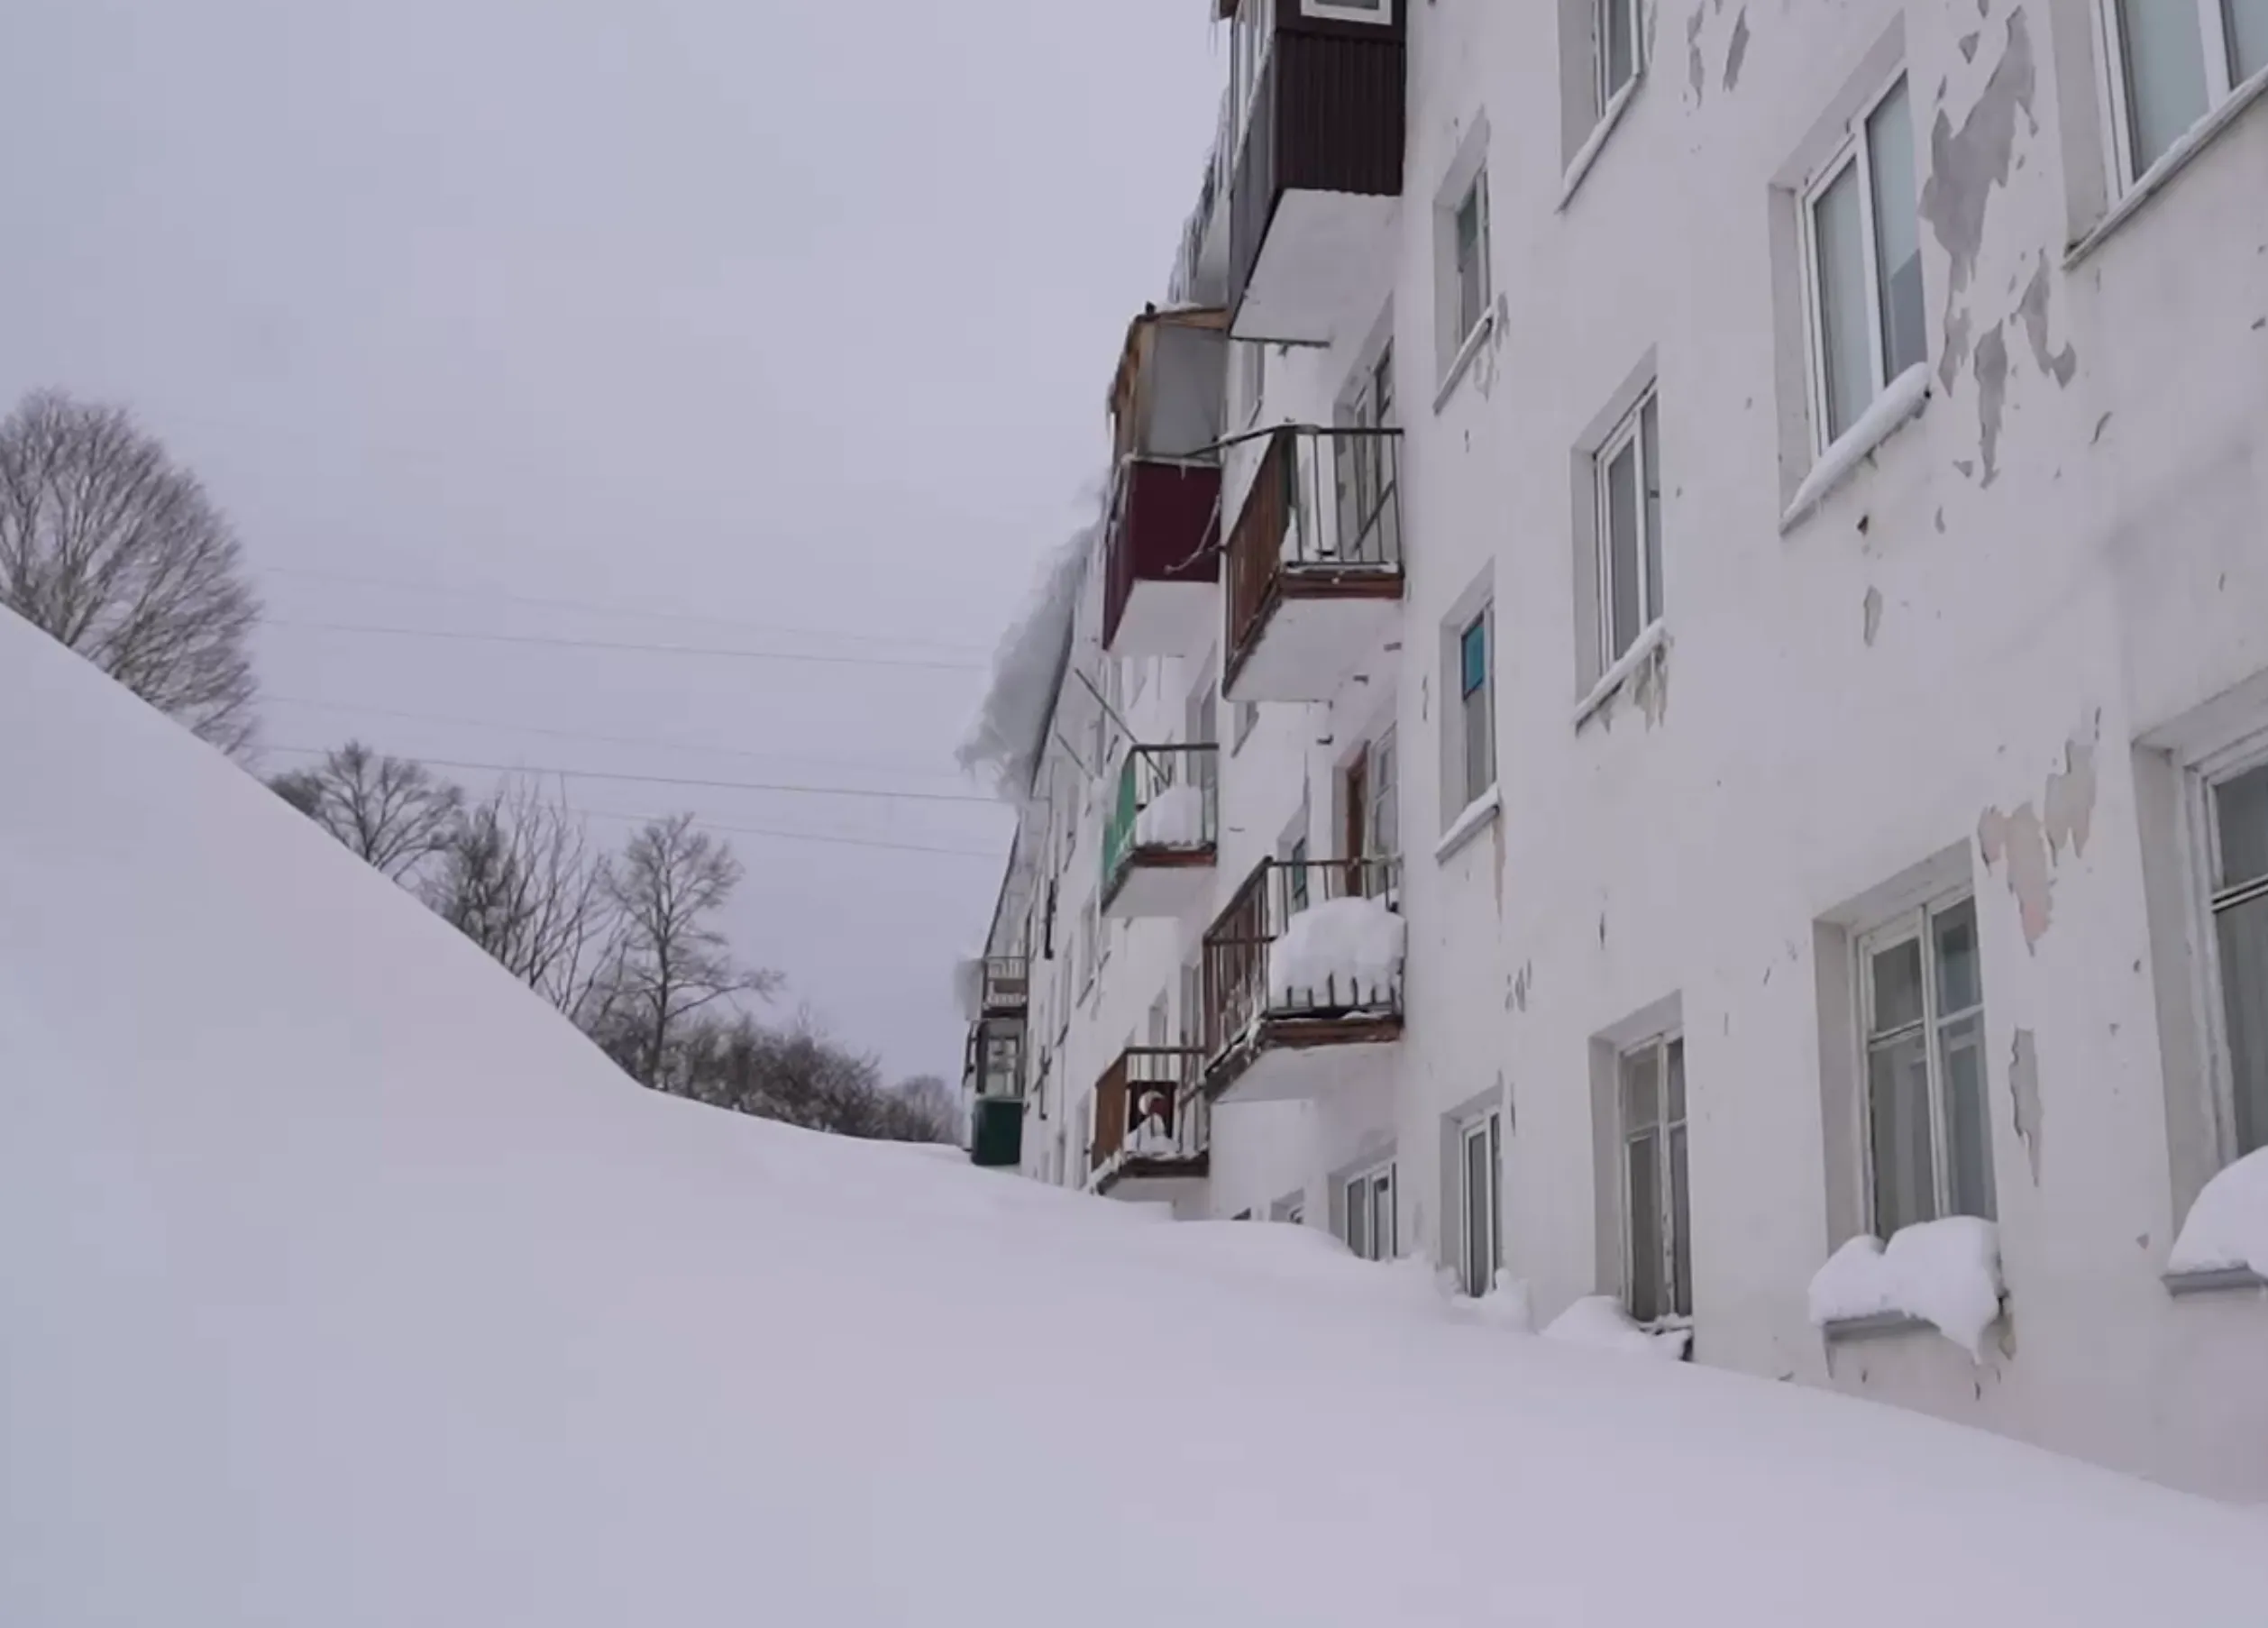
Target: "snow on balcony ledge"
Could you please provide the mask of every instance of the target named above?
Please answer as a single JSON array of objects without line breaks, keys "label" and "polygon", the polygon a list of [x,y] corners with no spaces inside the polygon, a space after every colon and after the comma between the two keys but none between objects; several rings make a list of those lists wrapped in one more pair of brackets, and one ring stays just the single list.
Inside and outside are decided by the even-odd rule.
[{"label": "snow on balcony ledge", "polygon": [[1138,812],[1134,822],[1133,843],[1134,847],[1200,847],[1207,843],[1204,793],[1200,786],[1184,783],[1167,787]]},{"label": "snow on balcony ledge", "polygon": [[1437,844],[1433,853],[1437,862],[1444,862],[1460,849],[1482,829],[1500,817],[1502,806],[1500,783],[1493,783],[1461,811]]},{"label": "snow on balcony ledge", "polygon": [[1369,1003],[1375,992],[1387,992],[1398,986],[1406,940],[1406,923],[1380,900],[1344,896],[1315,903],[1294,916],[1281,937],[1269,947],[1267,971],[1270,1009],[1283,1009],[1316,992],[1345,991],[1349,998],[1333,1003],[1352,1006]]},{"label": "snow on balcony ledge", "polygon": [[2194,1203],[2169,1256],[2165,1281],[2174,1294],[2268,1286],[2268,1148],[2260,1149],[2229,1165],[2208,1183]]},{"label": "snow on balcony ledge", "polygon": [[1958,1215],[1902,1228],[1886,1244],[1864,1234],[1843,1244],[1811,1279],[1808,1294],[1810,1321],[1832,1340],[1892,1331],[1908,1322],[1932,1325],[1980,1362],[1983,1333],[2001,1313],[2003,1294],[1997,1228],[1992,1221]]},{"label": "snow on balcony ledge", "polygon": [[1784,511],[1779,528],[1784,535],[1803,522],[1860,464],[1904,424],[1919,414],[1930,398],[1929,370],[1925,362],[1917,362],[1892,380],[1864,414],[1821,453]]}]

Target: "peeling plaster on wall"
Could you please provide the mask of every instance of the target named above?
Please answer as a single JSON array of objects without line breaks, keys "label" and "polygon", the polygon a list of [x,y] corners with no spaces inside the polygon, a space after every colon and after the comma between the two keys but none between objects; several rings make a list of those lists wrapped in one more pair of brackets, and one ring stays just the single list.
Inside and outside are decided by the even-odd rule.
[{"label": "peeling plaster on wall", "polygon": [[2015,1031],[2008,1072],[2015,1130],[2025,1147],[2035,1187],[2041,1182],[2044,1124],[2035,1031],[2021,1027]]},{"label": "peeling plaster on wall", "polygon": [[2012,168],[2017,112],[2030,120],[2036,78],[2026,14],[2020,7],[2008,15],[2006,46],[1984,88],[1956,133],[1941,105],[1931,132],[1930,172],[1921,192],[1919,213],[1950,258],[1940,381],[1949,390],[1967,354],[1967,325],[1963,304],[1983,242],[1985,216],[1992,187],[2006,185]]},{"label": "peeling plaster on wall", "polygon": [[1523,964],[1514,979],[1513,986],[1512,1001],[1518,1011],[1524,1013],[1528,1011],[1533,983],[1533,964],[1532,960]]},{"label": "peeling plaster on wall", "polygon": [[2090,446],[2099,444],[2107,428],[2110,423],[2114,415],[2108,410],[2101,415],[2090,437]]},{"label": "peeling plaster on wall", "polygon": [[1688,81],[1694,105],[1696,110],[1704,101],[1706,68],[1699,43],[1700,36],[1706,23],[1706,14],[1697,5],[1687,23],[1687,32]]},{"label": "peeling plaster on wall", "polygon": [[1998,453],[2009,363],[2006,342],[2000,324],[1994,325],[1976,344],[1973,365],[1979,389],[1980,449],[1982,466],[1982,487],[1991,487],[1998,475]]},{"label": "peeling plaster on wall", "polygon": [[1751,41],[1751,33],[1747,21],[1746,11],[1745,7],[1737,14],[1731,39],[1724,74],[1723,87],[1729,94],[1736,88]]},{"label": "peeling plaster on wall", "polygon": [[1864,644],[1869,647],[1874,646],[1880,627],[1883,610],[1883,599],[1878,587],[1869,586],[1862,603]]},{"label": "peeling plaster on wall", "polygon": [[2035,270],[2017,306],[2035,362],[2043,373],[2053,377],[2059,388],[2067,387],[2077,367],[2077,352],[2068,341],[2059,352],[2049,352],[2049,305],[2051,297],[2050,269],[2044,251],[2038,259]]},{"label": "peeling plaster on wall", "polygon": [[1978,832],[1980,852],[1988,868],[2006,864],[2007,890],[2017,900],[2028,947],[2035,948],[2053,920],[2053,870],[2068,848],[2073,857],[2082,857],[2090,836],[2097,792],[2096,754],[2099,738],[2100,711],[2096,711],[2084,736],[2074,736],[2065,742],[2063,767],[2048,775],[2043,801],[2045,819],[2028,800],[2008,813],[1989,807],[1980,819]]},{"label": "peeling plaster on wall", "polygon": [[1947,528],[1943,508],[1940,506],[1935,512],[1934,522],[1934,529],[1940,535],[1945,535]]},{"label": "peeling plaster on wall", "polygon": [[1972,32],[1961,38],[1957,42],[1964,61],[1973,63],[1980,39],[1980,32]]}]

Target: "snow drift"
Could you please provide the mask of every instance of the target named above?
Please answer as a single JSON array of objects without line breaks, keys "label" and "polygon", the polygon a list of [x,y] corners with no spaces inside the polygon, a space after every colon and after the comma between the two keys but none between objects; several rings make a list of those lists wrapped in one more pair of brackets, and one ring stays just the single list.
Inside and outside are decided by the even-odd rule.
[{"label": "snow drift", "polygon": [[1306,1229],[1183,1225],[972,1169],[949,1153],[839,1142],[639,1092],[538,1000],[247,777],[50,643],[0,615],[0,1618],[12,1628],[733,1625],[1311,1624],[1657,1624],[1662,1596],[1629,1584],[1633,1545],[1696,1623],[1905,1628],[1934,1600],[1985,1620],[2081,1627],[2258,1622],[2268,1571],[2257,1519],[1945,1424],[1670,1363],[1623,1362],[1463,1320]]}]

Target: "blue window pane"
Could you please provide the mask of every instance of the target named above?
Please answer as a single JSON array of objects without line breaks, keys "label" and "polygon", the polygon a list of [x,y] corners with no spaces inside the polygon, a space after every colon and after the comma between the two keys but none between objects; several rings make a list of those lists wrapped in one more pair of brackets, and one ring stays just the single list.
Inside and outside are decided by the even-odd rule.
[{"label": "blue window pane", "polygon": [[1461,694],[1468,696],[1483,688],[1487,681],[1488,663],[1486,645],[1486,626],[1485,617],[1476,621],[1465,630],[1461,639]]}]

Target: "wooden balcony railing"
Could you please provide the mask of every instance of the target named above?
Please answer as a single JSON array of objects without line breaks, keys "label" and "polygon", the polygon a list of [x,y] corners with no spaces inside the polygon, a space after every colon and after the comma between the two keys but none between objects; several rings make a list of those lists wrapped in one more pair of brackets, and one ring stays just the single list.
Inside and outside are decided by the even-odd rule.
[{"label": "wooden balcony railing", "polygon": [[1197,1083],[1203,1053],[1193,1047],[1144,1046],[1127,1047],[1097,1084],[1090,1166],[1091,1181],[1104,1184],[1117,1175],[1136,1170],[1161,1174],[1203,1158],[1209,1150],[1209,1108]]},{"label": "wooden balcony railing", "polygon": [[1203,744],[1190,745],[1135,746],[1120,769],[1117,795],[1105,830],[1102,855],[1104,901],[1123,883],[1129,871],[1139,863],[1183,864],[1209,861],[1218,837],[1218,745]]},{"label": "wooden balcony railing", "polygon": [[1399,597],[1403,558],[1399,494],[1400,430],[1294,426],[1265,431],[1267,444],[1226,543],[1226,614],[1230,673],[1248,656],[1276,609],[1286,597]]},{"label": "wooden balcony railing", "polygon": [[1261,1020],[1285,1018],[1316,1019],[1400,1012],[1401,982],[1398,962],[1389,975],[1376,980],[1327,967],[1319,983],[1305,974],[1278,988],[1271,988],[1270,955],[1302,912],[1329,901],[1354,897],[1375,900],[1388,910],[1399,912],[1400,861],[1394,857],[1261,862],[1204,936],[1203,951],[1205,1015],[1204,1047],[1215,1057],[1243,1039]]}]

